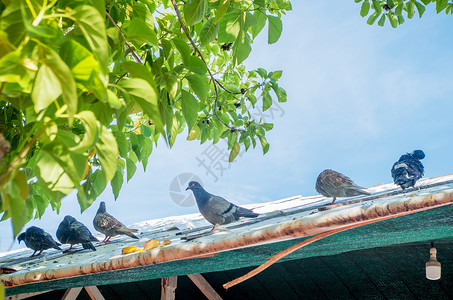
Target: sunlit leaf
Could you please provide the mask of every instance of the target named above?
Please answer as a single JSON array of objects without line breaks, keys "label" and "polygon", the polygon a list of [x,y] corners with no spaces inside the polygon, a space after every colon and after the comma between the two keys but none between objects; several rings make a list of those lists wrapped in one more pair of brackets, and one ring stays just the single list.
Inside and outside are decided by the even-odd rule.
[{"label": "sunlit leaf", "polygon": [[207,6],[207,0],[190,0],[185,4],[184,13],[184,17],[187,24],[189,26],[193,25],[200,22],[203,18],[205,15],[206,10]]},{"label": "sunlit leaf", "polygon": [[187,123],[189,130],[191,130],[196,123],[198,116],[198,102],[193,95],[188,92],[184,90],[182,90],[182,112]]}]

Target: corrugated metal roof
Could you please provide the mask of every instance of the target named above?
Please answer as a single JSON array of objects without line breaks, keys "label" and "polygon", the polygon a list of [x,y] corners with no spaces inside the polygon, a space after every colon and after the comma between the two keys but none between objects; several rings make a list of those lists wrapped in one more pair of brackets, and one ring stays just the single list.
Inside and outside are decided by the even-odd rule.
[{"label": "corrugated metal roof", "polygon": [[[195,261],[190,261],[186,264],[162,263],[217,254],[217,253],[261,245],[264,252],[273,248],[269,243],[291,246],[295,242],[275,243],[279,241],[309,236],[354,223],[412,212],[441,207],[453,202],[453,174],[420,180],[418,185],[424,188],[402,194],[392,183],[369,188],[373,195],[337,200],[338,204],[325,211],[317,210],[332,201],[321,196],[311,197],[302,197],[298,196],[268,203],[257,204],[246,206],[264,214],[255,220],[246,220],[220,227],[218,231],[189,241],[181,240],[210,228],[207,222],[198,214],[167,218],[139,223],[133,226],[140,230],[140,240],[136,241],[123,236],[112,239],[113,243],[97,247],[98,251],[94,252],[83,251],[66,255],[50,249],[45,255],[34,258],[28,258],[32,251],[23,249],[0,254],[1,266],[14,267],[18,272],[0,276],[8,291],[12,287],[67,278],[66,282],[58,280],[60,288],[65,285],[72,286],[69,279],[75,276],[97,274],[98,281],[106,271],[125,270],[160,264],[158,271],[153,275],[148,274],[146,278],[156,278],[172,276],[176,274],[188,274],[202,272],[194,265]],[[396,231],[397,226],[393,226],[394,234],[389,237],[384,236],[368,244],[365,248],[426,240],[434,236],[438,239],[453,237],[453,230],[439,230],[440,226],[426,227],[416,224],[413,229],[421,231],[415,236]],[[322,251],[316,251],[316,247],[323,246],[322,241],[311,247],[311,256],[328,255],[352,250],[351,246],[357,239],[357,231],[352,234],[342,234],[335,247],[330,246]],[[172,240],[171,245],[143,252],[125,255],[121,255],[121,248],[128,246],[136,246],[143,247],[143,243],[153,238]],[[234,260],[230,265],[222,265],[223,270],[244,266]],[[28,291],[42,290],[43,286],[33,284]],[[373,232],[386,232],[387,228],[374,227]],[[357,230],[366,232],[369,225]],[[386,222],[395,225],[398,221]],[[304,247],[304,256],[308,253]],[[256,265],[260,263],[254,263],[244,265]],[[264,256],[269,257],[269,251]],[[129,278],[123,278],[123,283]],[[359,232],[358,236],[363,237]]]}]

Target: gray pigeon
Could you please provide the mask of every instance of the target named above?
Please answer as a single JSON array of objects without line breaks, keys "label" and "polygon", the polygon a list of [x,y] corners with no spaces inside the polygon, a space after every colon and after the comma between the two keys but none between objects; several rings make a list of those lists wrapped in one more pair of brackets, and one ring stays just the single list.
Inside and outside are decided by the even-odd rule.
[{"label": "gray pigeon", "polygon": [[105,202],[101,201],[99,208],[93,221],[94,228],[101,233],[105,234],[105,238],[101,243],[105,242],[106,244],[110,239],[111,237],[122,234],[127,235],[135,239],[140,239],[131,232],[138,232],[138,229],[130,229],[128,228],[115,218],[106,212],[106,207]]},{"label": "gray pigeon", "polygon": [[66,250],[71,250],[74,244],[81,243],[84,249],[90,249],[96,252],[96,247],[90,242],[95,241],[99,242],[99,240],[93,236],[89,230],[85,225],[78,221],[74,217],[67,215],[61,223],[60,223],[56,233],[58,240],[63,244],[71,244],[70,248]]},{"label": "gray pigeon", "polygon": [[423,164],[419,161],[425,157],[425,153],[421,150],[416,150],[411,153],[407,153],[401,156],[398,161],[394,163],[391,170],[391,174],[395,184],[400,186],[404,190],[409,187],[414,187],[417,180],[421,178],[424,174],[424,169]]},{"label": "gray pigeon", "polygon": [[317,178],[315,187],[317,192],[326,197],[333,197],[332,205],[335,201],[337,197],[349,197],[361,195],[370,195],[370,193],[364,190],[364,188],[357,185],[348,177],[340,173],[330,169],[327,169],[320,173]]},{"label": "gray pigeon", "polygon": [[27,247],[35,251],[31,256],[35,256],[36,251],[40,251],[36,256],[40,255],[43,251],[52,248],[59,250],[63,250],[59,246],[61,245],[54,240],[49,233],[45,232],[44,230],[40,228],[35,226],[30,226],[25,232],[20,234],[17,238],[19,242],[24,241]]},{"label": "gray pigeon", "polygon": [[186,190],[191,189],[194,195],[200,212],[207,221],[214,225],[211,231],[216,229],[217,226],[227,224],[236,221],[241,217],[249,217],[254,218],[260,215],[250,210],[231,203],[219,196],[213,195],[204,190],[202,186],[197,181],[191,181],[186,189]]}]

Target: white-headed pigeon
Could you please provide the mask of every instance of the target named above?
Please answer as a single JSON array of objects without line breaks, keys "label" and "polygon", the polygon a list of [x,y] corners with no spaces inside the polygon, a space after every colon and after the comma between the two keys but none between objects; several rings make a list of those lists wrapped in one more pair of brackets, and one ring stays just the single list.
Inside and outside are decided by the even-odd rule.
[{"label": "white-headed pigeon", "polygon": [[421,178],[424,174],[424,169],[423,164],[419,161],[425,157],[424,151],[420,150],[416,150],[411,153],[407,153],[401,156],[398,161],[394,163],[391,170],[391,174],[395,184],[400,186],[404,190],[409,187],[414,187],[417,180]]}]

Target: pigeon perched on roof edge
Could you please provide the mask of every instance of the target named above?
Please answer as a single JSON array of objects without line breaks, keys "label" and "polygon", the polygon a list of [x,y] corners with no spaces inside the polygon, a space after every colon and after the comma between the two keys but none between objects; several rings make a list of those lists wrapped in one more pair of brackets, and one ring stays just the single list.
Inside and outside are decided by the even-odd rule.
[{"label": "pigeon perched on roof edge", "polygon": [[220,225],[228,224],[237,220],[241,217],[249,217],[254,218],[260,215],[251,210],[241,207],[229,202],[223,198],[209,193],[196,181],[191,181],[186,189],[187,190],[191,189],[194,195],[200,212],[207,221],[214,225],[211,231],[216,229]]},{"label": "pigeon perched on roof edge", "polygon": [[333,197],[332,205],[335,201],[337,197],[349,197],[361,195],[370,195],[370,193],[364,190],[364,188],[356,184],[348,177],[340,173],[330,169],[325,169],[327,170],[322,171],[317,178],[315,188],[317,192],[326,197]]},{"label": "pigeon perched on roof edge", "polygon": [[36,251],[40,251],[36,256],[40,255],[43,251],[52,248],[59,250],[63,250],[59,246],[61,245],[54,240],[51,235],[40,228],[35,226],[30,226],[25,232],[18,235],[17,239],[19,242],[24,241],[26,246],[35,251],[31,256],[35,256]]},{"label": "pigeon perched on roof edge", "polygon": [[400,186],[404,190],[409,187],[414,187],[415,183],[424,175],[424,165],[419,161],[425,157],[425,153],[421,150],[415,150],[411,153],[407,153],[401,156],[398,161],[394,163],[391,170],[391,174],[395,184]]},{"label": "pigeon perched on roof edge", "polygon": [[135,239],[140,239],[131,232],[138,232],[138,229],[130,229],[123,224],[115,218],[106,212],[106,206],[104,201],[102,201],[97,212],[93,221],[94,228],[105,235],[104,240],[100,243],[107,243],[111,237],[124,234]]},{"label": "pigeon perched on roof edge", "polygon": [[74,244],[81,243],[84,249],[90,249],[96,252],[96,247],[90,242],[95,241],[99,242],[99,240],[93,236],[89,230],[85,225],[78,221],[74,217],[67,215],[61,223],[60,223],[56,233],[58,240],[63,244],[71,244],[70,248],[65,251],[71,250]]}]

